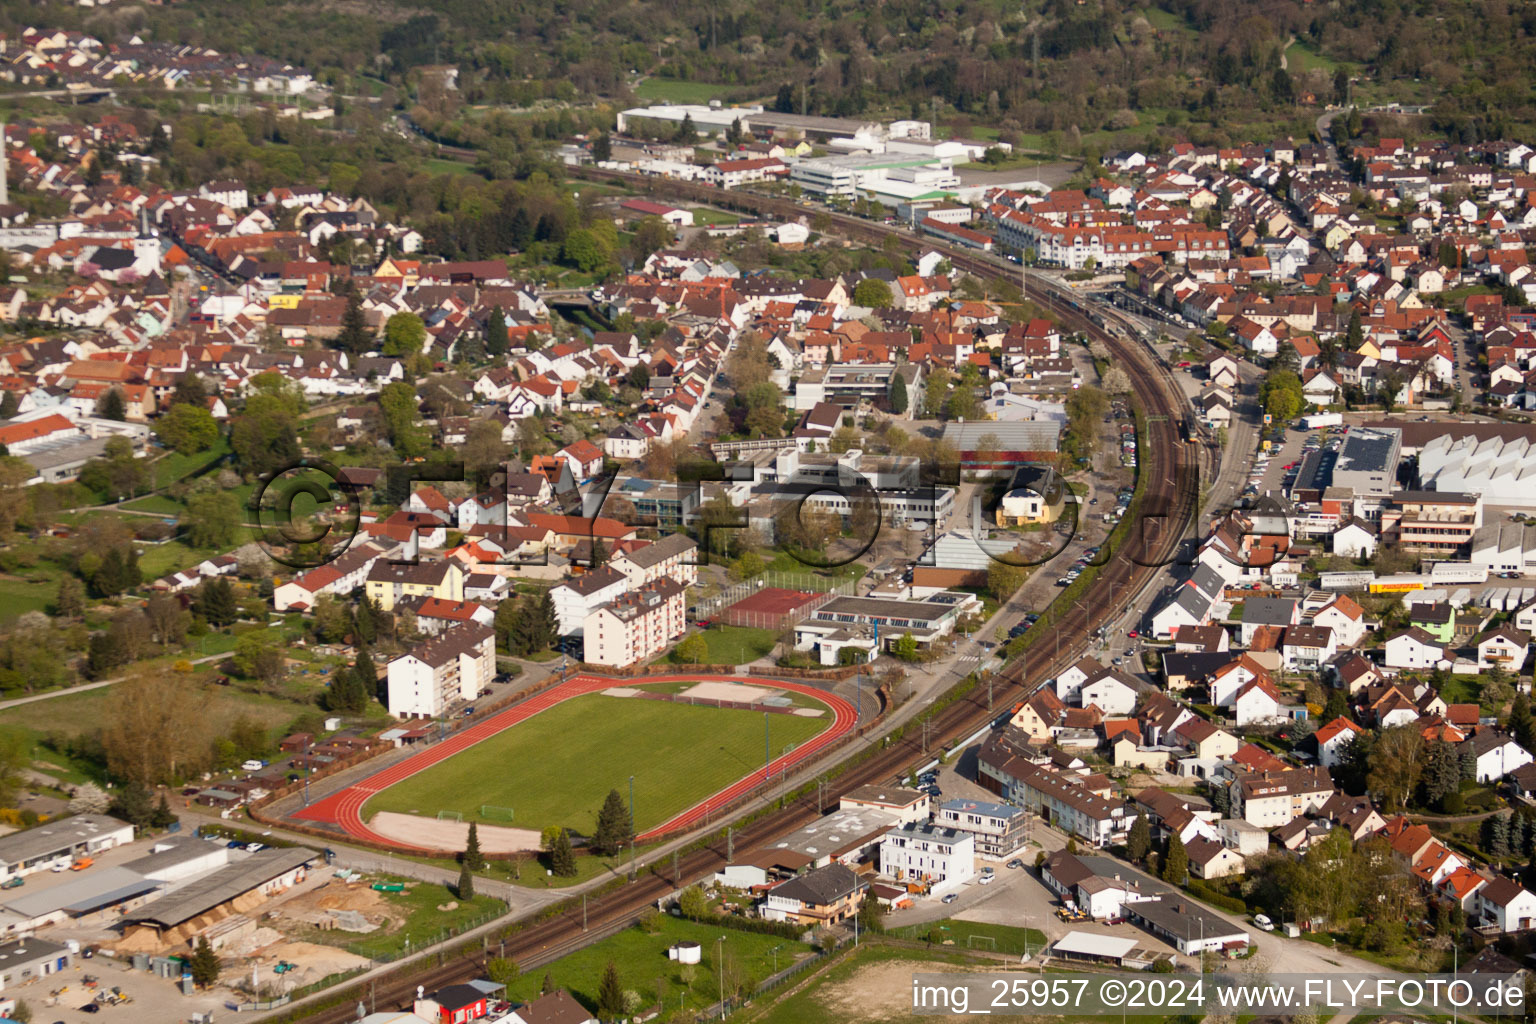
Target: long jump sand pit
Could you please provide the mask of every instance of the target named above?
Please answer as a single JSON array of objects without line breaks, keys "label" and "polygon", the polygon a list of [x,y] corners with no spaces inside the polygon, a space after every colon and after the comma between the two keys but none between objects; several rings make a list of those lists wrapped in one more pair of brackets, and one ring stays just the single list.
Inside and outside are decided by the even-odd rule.
[{"label": "long jump sand pit", "polygon": [[747,703],[755,703],[783,692],[775,689],[721,681],[706,680],[699,682],[680,693],[679,698],[706,701],[720,700]]},{"label": "long jump sand pit", "polygon": [[[380,810],[368,823],[369,829],[382,836],[413,847],[444,850],[461,850],[467,845],[469,823],[431,818]],[[488,854],[539,850],[541,837],[539,831],[490,825],[480,822],[476,828],[481,851]]]}]

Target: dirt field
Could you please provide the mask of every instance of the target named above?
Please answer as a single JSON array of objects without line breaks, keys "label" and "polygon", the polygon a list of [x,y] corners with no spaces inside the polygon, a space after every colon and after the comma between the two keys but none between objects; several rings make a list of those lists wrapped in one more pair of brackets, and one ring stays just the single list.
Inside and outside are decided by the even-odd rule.
[{"label": "dirt field", "polygon": [[[816,995],[816,999],[832,1018],[848,1021],[871,1022],[906,1020],[912,1018],[912,993],[913,975],[920,973],[967,973],[964,969],[948,964],[929,961],[898,960],[877,963],[862,967],[849,979],[824,986]],[[924,1015],[923,1020],[943,1020],[957,1022],[968,1019],[965,1015]]]},{"label": "dirt field", "polygon": [[679,697],[703,700],[724,700],[750,703],[754,703],[781,692],[773,689],[717,681],[702,681],[682,692]]},{"label": "dirt field", "polygon": [[[449,850],[461,849],[466,847],[469,824],[381,810],[369,822],[369,827],[374,831],[391,839],[421,847]],[[502,827],[479,823],[477,831],[482,853],[500,853],[540,849],[540,833],[534,830]]]}]

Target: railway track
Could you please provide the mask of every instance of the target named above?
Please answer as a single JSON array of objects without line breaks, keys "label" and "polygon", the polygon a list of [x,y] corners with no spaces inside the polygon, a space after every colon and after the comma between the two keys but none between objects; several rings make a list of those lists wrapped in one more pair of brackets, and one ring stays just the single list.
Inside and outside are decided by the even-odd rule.
[{"label": "railway track", "polygon": [[[926,732],[935,746],[971,735],[1079,657],[1098,623],[1117,617],[1153,577],[1176,557],[1187,528],[1194,523],[1199,493],[1199,445],[1185,443],[1180,428],[1186,403],[1171,374],[1150,348],[1133,337],[1112,335],[1071,293],[1041,279],[1031,279],[1032,291],[1066,326],[1103,342],[1132,376],[1146,429],[1141,444],[1141,525],[1113,549],[1085,594],[1058,615],[1052,629],[1061,637],[1050,653],[1031,651],[1007,665],[986,688],[978,686],[935,714]],[[625,927],[677,889],[715,872],[730,862],[721,840],[678,857],[675,876],[666,862],[649,865],[633,882],[489,940],[487,948],[474,939],[426,964],[412,965],[370,983],[361,983],[324,994],[340,1003],[309,1013],[294,1007],[285,1019],[341,1024],[354,1020],[358,1002],[372,1009],[408,1006],[419,985],[429,991],[483,974],[485,955],[506,956],[527,972]],[[931,756],[921,730],[911,730],[870,748],[827,786],[824,799],[834,805],[840,795],[865,784],[886,784],[906,777],[909,768]],[[572,172],[584,177],[617,182],[674,199],[689,199],[767,216],[802,216],[805,208],[790,200],[580,167]],[[904,248],[942,251],[955,267],[990,281],[1012,284],[1019,269],[983,255],[840,214],[828,214],[839,233],[877,245],[894,236]],[[766,848],[772,841],[820,817],[819,801],[808,795],[737,830],[733,845],[738,855]]]}]

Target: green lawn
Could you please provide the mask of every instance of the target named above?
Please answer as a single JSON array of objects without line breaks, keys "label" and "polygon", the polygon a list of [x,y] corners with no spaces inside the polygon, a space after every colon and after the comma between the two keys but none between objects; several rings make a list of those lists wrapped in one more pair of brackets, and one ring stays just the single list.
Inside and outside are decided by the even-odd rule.
[{"label": "green lawn", "polygon": [[[80,693],[64,695],[7,709],[4,713],[5,723],[30,729],[40,736],[56,733],[71,736],[93,732],[112,714],[115,699],[112,686]],[[226,734],[231,726],[242,715],[270,729],[285,727],[301,714],[314,709],[314,705],[245,691],[233,686],[209,685],[209,709],[203,720],[209,735]]]},{"label": "green lawn", "polygon": [[227,438],[221,435],[216,443],[207,450],[187,455],[171,452],[154,462],[154,479],[156,487],[166,487],[175,482],[196,476],[229,454],[231,450]]},{"label": "green lawn", "polygon": [[732,225],[739,223],[740,217],[736,215],[706,208],[693,208],[692,212],[695,226]]},{"label": "green lawn", "polygon": [[710,649],[705,664],[721,664],[742,665],[770,655],[777,643],[777,634],[770,630],[756,628],[716,625],[701,632]]},{"label": "green lawn", "polygon": [[681,104],[706,104],[713,99],[725,99],[730,87],[712,83],[661,78],[652,76],[645,79],[636,86],[635,93],[639,99],[649,102],[665,102]]},{"label": "green lawn", "polygon": [[455,175],[462,174],[476,174],[474,164],[461,161],[435,158],[423,161],[424,168],[431,173]]},{"label": "green lawn", "polygon": [[53,602],[57,592],[57,581],[49,582],[7,576],[0,579],[0,622],[13,619],[28,611],[46,611]]},{"label": "green lawn", "polygon": [[1175,32],[1194,35],[1195,31],[1184,18],[1177,14],[1157,7],[1150,7],[1142,12],[1152,26],[1159,31],[1168,32]]},{"label": "green lawn", "polygon": [[853,562],[837,566],[823,567],[807,564],[786,551],[778,550],[767,565],[765,570],[792,574],[809,575],[838,580],[858,580],[869,572],[868,566],[860,562]]},{"label": "green lawn", "polygon": [[895,933],[899,937],[926,941],[936,930],[940,938],[940,943],[952,943],[957,947],[966,949],[975,948],[986,951],[994,949],[998,952],[1023,955],[1026,951],[1034,954],[1042,949],[1046,940],[1043,932],[1037,929],[951,919],[945,919],[930,924],[913,926]]},{"label": "green lawn", "polygon": [[[616,788],[627,800],[629,776],[634,775],[636,828],[642,833],[761,767],[764,754],[764,717],[754,712],[593,695],[569,699],[379,793],[366,803],[365,816],[383,810],[434,815],[441,810],[459,811],[468,820],[480,819],[481,805],[514,808],[515,826],[536,829],[558,824],[589,835],[606,794]],[[827,728],[831,719],[775,715],[768,717],[768,741],[776,758],[787,744],[805,742]]]},{"label": "green lawn", "polygon": [[185,505],[165,495],[153,494],[124,503],[121,507],[126,510],[172,516],[178,516],[185,511]]},{"label": "green lawn", "polygon": [[1338,62],[1327,56],[1320,53],[1308,43],[1295,42],[1285,52],[1288,70],[1293,74],[1303,74],[1313,71],[1323,71],[1332,76],[1340,66],[1344,66],[1347,71],[1354,72],[1359,69],[1356,65]]},{"label": "green lawn", "polygon": [[[566,988],[589,1009],[596,1006],[600,981],[609,961],[615,965],[622,989],[637,991],[647,1007],[654,1007],[660,997],[669,1009],[698,1010],[717,1002],[720,982],[716,966],[723,961],[730,979],[752,986],[810,951],[805,944],[770,935],[760,935],[663,916],[654,935],[636,926],[515,979],[507,988],[507,998],[518,1001],[536,998],[546,973],[557,988]],[[704,947],[701,964],[684,966],[667,958],[667,948],[681,941],[696,941]]]}]

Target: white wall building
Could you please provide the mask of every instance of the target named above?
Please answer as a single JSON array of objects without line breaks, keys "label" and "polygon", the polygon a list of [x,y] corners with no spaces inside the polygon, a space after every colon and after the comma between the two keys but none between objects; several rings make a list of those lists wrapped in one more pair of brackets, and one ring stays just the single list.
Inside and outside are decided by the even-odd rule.
[{"label": "white wall building", "polygon": [[459,701],[472,701],[484,687],[488,687],[495,675],[495,636],[493,628],[477,623],[469,623],[450,629],[390,662],[387,671],[388,710],[396,718],[438,717]]},{"label": "white wall building", "polygon": [[617,667],[625,667],[658,655],[683,634],[686,628],[684,593],[685,585],[665,575],[653,582],[637,588],[597,608],[587,616],[583,627],[584,659],[587,663]]},{"label": "white wall building", "polygon": [[938,895],[958,888],[975,876],[975,842],[972,834],[926,824],[908,823],[887,833],[882,840],[880,850],[880,872],[899,882],[927,883],[931,894]]}]

